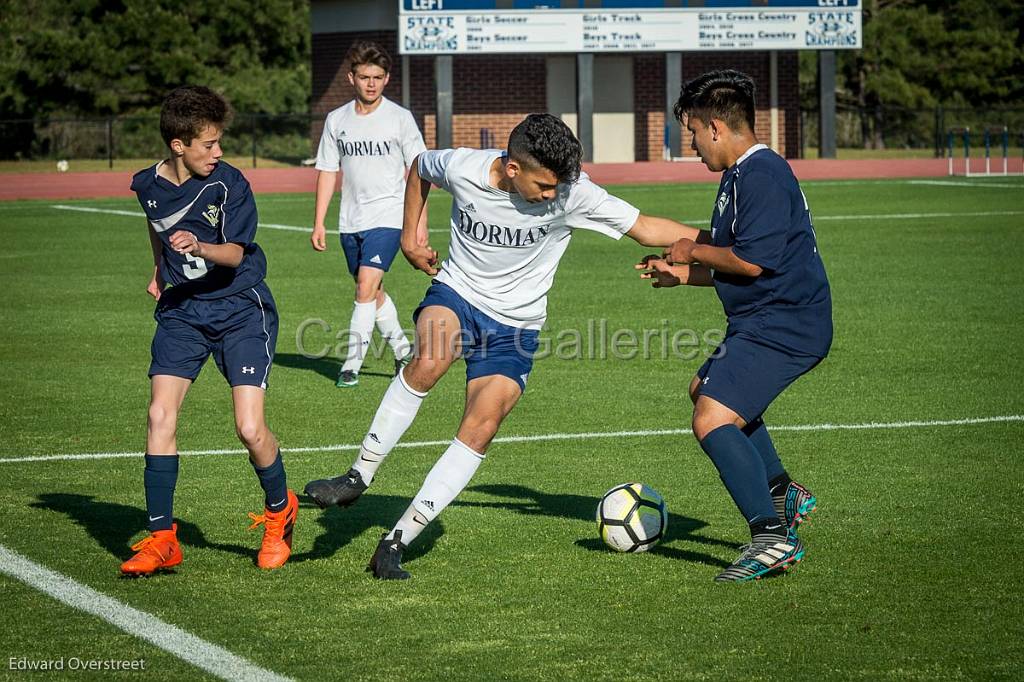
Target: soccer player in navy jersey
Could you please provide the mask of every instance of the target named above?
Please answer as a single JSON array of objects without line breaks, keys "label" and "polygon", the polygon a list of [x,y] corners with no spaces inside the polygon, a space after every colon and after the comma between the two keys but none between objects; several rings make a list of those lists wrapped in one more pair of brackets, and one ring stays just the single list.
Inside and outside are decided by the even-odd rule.
[{"label": "soccer player in navy jersey", "polygon": [[150,535],[131,547],[137,553],[120,566],[123,574],[146,575],[178,565],[182,560],[172,512],[172,500],[178,474],[177,417],[187,392],[211,353],[232,390],[236,430],[265,493],[265,513],[250,515],[254,527],[264,524],[264,536],[257,557],[260,568],[278,568],[288,560],[299,501],[286,485],[286,477],[277,442],[264,418],[264,398],[277,337],[278,317],[273,298],[264,280],[267,265],[264,253],[254,241],[258,214],[249,184],[239,171],[222,161],[221,137],[230,117],[228,103],[207,87],[180,87],[169,94],[163,104],[160,119],[161,133],[171,156],[136,174],[131,184],[146,215],[154,262],[153,276],[146,290],[156,299],[156,331],[152,342],[151,383],[144,479]]},{"label": "soccer player in navy jersey", "polygon": [[752,541],[732,564],[715,579],[723,582],[748,580],[785,569],[803,557],[805,549],[796,532],[799,524],[816,506],[816,498],[804,487],[792,480],[783,466],[761,417],[773,400],[795,380],[812,369],[828,354],[833,335],[830,288],[818,249],[807,202],[787,161],[763,144],[754,135],[755,92],[752,78],[734,70],[709,72],[685,84],[673,112],[693,135],[692,147],[710,170],[723,173],[709,231],[693,230],[659,256],[648,256],[637,266],[655,287],[714,286],[728,318],[727,337],[691,380],[689,391],[694,404],[693,433],[713,463],[750,529]]}]

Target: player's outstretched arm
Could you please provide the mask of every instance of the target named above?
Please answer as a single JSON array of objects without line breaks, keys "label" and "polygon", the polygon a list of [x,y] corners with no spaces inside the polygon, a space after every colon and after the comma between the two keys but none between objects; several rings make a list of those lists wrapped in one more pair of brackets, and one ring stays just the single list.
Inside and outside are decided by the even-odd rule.
[{"label": "player's outstretched arm", "polygon": [[413,162],[408,175],[405,196],[401,247],[404,255],[412,266],[432,276],[437,274],[437,253],[429,245],[429,235],[426,224],[425,215],[426,202],[431,186],[430,182],[421,178],[418,171],[418,157]]},{"label": "player's outstretched arm", "polygon": [[327,247],[325,222],[327,211],[337,183],[337,171],[318,171],[316,190],[314,224],[311,239],[311,244],[316,251],[325,251]]},{"label": "player's outstretched arm", "polygon": [[670,265],[660,256],[651,254],[645,257],[633,267],[641,271],[640,278],[650,280],[653,288],[664,288],[682,285],[697,286],[713,286],[713,279],[710,269],[700,264],[678,265]]},{"label": "player's outstretched arm", "polygon": [[147,228],[149,235],[153,256],[154,268],[152,277],[148,285],[146,290],[154,299],[159,300],[166,283],[165,283],[160,274],[159,266],[162,248],[162,244],[152,226],[147,222]]},{"label": "player's outstretched arm", "polygon": [[699,240],[703,243],[710,243],[710,234],[696,228],[690,227],[669,219],[641,214],[626,235],[645,246],[666,247],[683,238],[694,240]]},{"label": "player's outstretched arm", "polygon": [[687,238],[683,238],[674,243],[669,247],[665,249],[663,256],[668,263],[673,265],[699,263],[718,271],[750,277],[758,277],[764,270],[759,266],[737,257],[731,247],[716,247],[706,243],[696,242]]}]

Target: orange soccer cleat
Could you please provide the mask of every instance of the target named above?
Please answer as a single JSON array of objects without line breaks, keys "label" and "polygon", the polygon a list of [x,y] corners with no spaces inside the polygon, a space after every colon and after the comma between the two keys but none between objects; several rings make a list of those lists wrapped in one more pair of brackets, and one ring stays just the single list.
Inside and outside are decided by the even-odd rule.
[{"label": "orange soccer cleat", "polygon": [[159,570],[176,566],[182,562],[182,555],[176,534],[177,524],[173,524],[172,529],[155,531],[149,536],[135,544],[130,548],[137,553],[122,564],[120,569],[123,574],[136,576],[149,575]]},{"label": "orange soccer cleat", "polygon": [[281,511],[276,513],[265,509],[263,514],[259,515],[250,512],[248,516],[252,521],[251,530],[262,524],[265,528],[261,547],[258,553],[257,562],[259,567],[265,569],[272,569],[277,568],[285,564],[291,553],[292,535],[298,509],[298,499],[292,491],[288,489],[288,501],[286,507]]}]

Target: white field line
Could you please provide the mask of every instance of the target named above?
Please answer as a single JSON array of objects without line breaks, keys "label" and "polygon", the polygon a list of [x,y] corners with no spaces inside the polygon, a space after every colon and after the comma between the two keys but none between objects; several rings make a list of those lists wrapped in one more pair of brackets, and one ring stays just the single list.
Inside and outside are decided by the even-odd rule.
[{"label": "white field line", "polygon": [[976,182],[965,180],[908,180],[905,184],[920,185],[947,186],[982,188],[996,188],[1021,189],[1024,185],[1018,184],[1007,184],[988,182],[984,181]]},{"label": "white field line", "polygon": [[[51,205],[52,209],[125,216],[141,218],[146,218],[145,214],[140,211],[134,211],[111,209],[103,209],[91,207],[63,205]],[[258,227],[290,231],[312,232],[311,228],[270,223],[258,223]]]},{"label": "white field line", "polygon": [[209,673],[225,680],[239,680],[284,681],[289,679],[258,666],[218,646],[163,621],[148,613],[141,611],[30,560],[0,544],[0,571],[53,598],[75,609],[98,617],[131,635],[147,641],[159,648]]},{"label": "white field line", "polygon": [[[981,212],[942,212],[920,213],[866,214],[836,215],[817,215],[812,213],[813,222],[836,220],[883,220],[941,218],[1006,216],[1024,215],[1024,211],[985,211]],[[143,218],[146,216],[142,212],[63,205],[50,205],[54,209],[129,216]],[[310,233],[312,228],[272,223],[259,223],[258,227],[273,229]],[[707,219],[697,219],[689,220],[685,219],[681,222],[690,225],[706,225],[711,222]],[[450,229],[431,229],[430,233],[449,233]]]},{"label": "white field line", "polygon": [[[871,422],[847,424],[837,424],[771,425],[771,431],[803,432],[902,429],[961,426],[1013,422],[1024,422],[1024,415],[1004,415],[998,416],[949,420],[922,420],[891,422]],[[516,443],[550,441],[564,441],[630,437],[650,437],[692,434],[691,429],[665,429],[661,430],[627,430],[600,432],[555,433],[532,435],[496,437],[492,443]],[[0,458],[0,464],[76,460],[91,460],[142,457],[144,452],[101,452]],[[352,451],[359,450],[360,444],[336,444],[332,445],[281,448],[283,453],[296,453]],[[207,450],[180,451],[180,455],[194,456],[244,454],[244,449],[211,449]],[[398,443],[395,448],[413,448],[443,446],[450,445],[450,440],[439,440]]]}]

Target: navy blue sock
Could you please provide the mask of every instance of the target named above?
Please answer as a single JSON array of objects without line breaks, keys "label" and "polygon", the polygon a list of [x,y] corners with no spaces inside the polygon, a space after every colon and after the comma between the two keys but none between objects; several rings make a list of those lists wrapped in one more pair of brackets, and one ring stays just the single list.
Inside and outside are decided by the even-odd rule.
[{"label": "navy blue sock", "polygon": [[253,467],[258,477],[265,494],[265,507],[272,512],[279,512],[287,506],[288,494],[287,496],[286,474],[279,450],[274,462],[266,468],[260,468],[253,462]]},{"label": "navy blue sock", "polygon": [[151,532],[171,529],[173,524],[172,506],[179,465],[179,455],[156,456],[145,454],[145,462],[144,481],[148,522],[148,528]]},{"label": "navy blue sock", "polygon": [[766,471],[766,480],[773,481],[786,473],[770,436],[762,419],[758,418],[741,429],[758,451],[764,463]]},{"label": "navy blue sock", "polygon": [[768,489],[764,463],[760,453],[754,445],[737,426],[729,424],[715,429],[700,442],[701,447],[710,458],[718,470],[722,480],[740,511],[749,524],[760,520],[778,519]]}]

